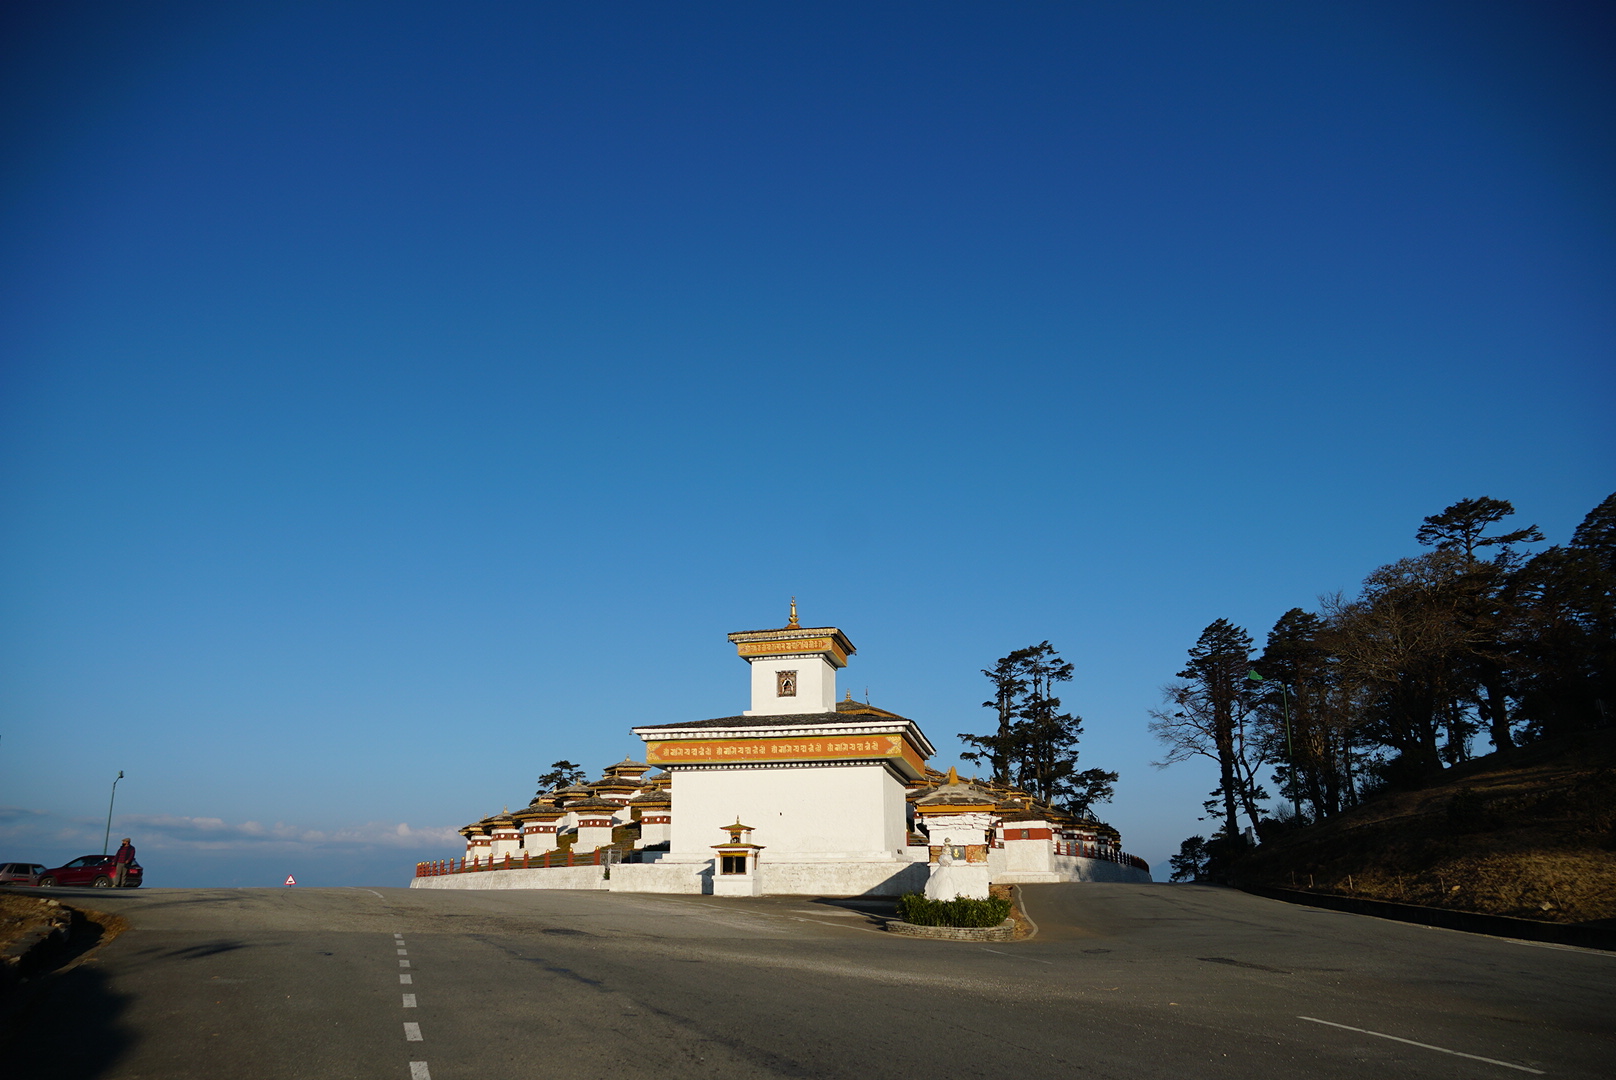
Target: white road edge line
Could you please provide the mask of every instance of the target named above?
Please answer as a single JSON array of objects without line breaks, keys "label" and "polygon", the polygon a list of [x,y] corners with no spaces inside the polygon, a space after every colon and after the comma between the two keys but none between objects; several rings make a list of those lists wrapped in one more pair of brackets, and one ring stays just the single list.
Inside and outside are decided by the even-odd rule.
[{"label": "white road edge line", "polygon": [[431,1080],[430,1074],[427,1063],[423,1061],[413,1061],[409,1063],[410,1073],[410,1080]]},{"label": "white road edge line", "polygon": [[411,974],[401,973],[399,976],[399,982],[403,985],[409,985],[413,983],[413,978]]},{"label": "white road edge line", "polygon": [[1500,940],[1515,944],[1563,951],[1567,951],[1589,955],[1598,955],[1608,957],[1616,957],[1616,953],[1608,950],[1597,949],[1551,942],[1544,942],[1521,939],[1501,938]]},{"label": "white road edge line", "polygon": [[980,947],[982,951],[1004,956],[1008,956],[1012,958],[1043,963],[1050,966],[1054,966],[1053,962],[1032,957],[1021,956],[1017,954],[1009,953],[984,947]]},{"label": "white road edge line", "polygon": [[408,1022],[403,1024],[406,1041],[413,1042],[423,1042],[423,1037],[421,1033],[420,1023]]},{"label": "white road edge line", "polygon": [[411,962],[405,958],[398,961],[398,963],[400,968],[407,969],[411,967]]},{"label": "white road edge line", "polygon": [[1479,1061],[1537,1075],[1545,1075],[1545,1071],[1482,1056],[1465,1053],[1387,1034],[1306,1016],[1297,1016],[1300,1019],[1345,1030],[1366,1034],[1471,1060]]},{"label": "white road edge line", "polygon": [[416,995],[412,993],[402,994],[402,1008],[417,1008]]}]

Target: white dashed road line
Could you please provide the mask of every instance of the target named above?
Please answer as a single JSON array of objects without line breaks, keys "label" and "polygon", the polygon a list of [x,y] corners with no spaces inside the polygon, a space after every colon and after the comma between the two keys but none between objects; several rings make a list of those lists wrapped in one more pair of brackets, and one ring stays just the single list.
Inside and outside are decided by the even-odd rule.
[{"label": "white dashed road line", "polygon": [[1512,1063],[1477,1055],[1469,1054],[1387,1034],[1306,1016],[1298,1016],[1299,1019],[1354,1032],[1365,1034],[1459,1057],[1483,1062],[1537,1075],[1546,1075],[1543,1071]]},{"label": "white dashed road line", "polygon": [[[409,1061],[409,1080],[432,1080],[427,1061]],[[403,1027],[406,1042],[416,1043],[423,1042],[420,1024],[415,1022],[404,1022]],[[401,993],[401,1007],[409,1009],[417,1008],[417,997],[415,993]],[[402,957],[408,955],[402,933],[394,933],[394,940],[398,956]],[[401,985],[413,985],[413,975],[408,973],[399,973],[399,981]],[[400,968],[409,968],[412,964],[406,959],[399,959]]]}]

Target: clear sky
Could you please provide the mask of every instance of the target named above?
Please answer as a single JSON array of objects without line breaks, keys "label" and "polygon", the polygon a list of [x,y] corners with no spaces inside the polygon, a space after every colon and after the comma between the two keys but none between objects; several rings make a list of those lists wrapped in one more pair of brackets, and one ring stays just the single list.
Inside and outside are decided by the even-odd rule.
[{"label": "clear sky", "polygon": [[1204,625],[1225,616],[1262,638],[1277,617],[1411,552],[1419,519],[1467,496],[1506,498],[1556,542],[1616,486],[1616,49],[1609,4],[1373,4],[90,4],[8,3],[0,34],[0,858],[54,862],[100,848],[111,779],[123,769],[112,835],[134,834],[153,884],[403,883],[415,860],[459,854],[455,827],[533,796],[536,776],[559,757],[597,768],[641,749],[629,726],[728,715],[747,707],[747,671],[723,635],[782,623],[793,594],[807,623],[840,625],[859,648],[840,685],[919,722],[951,765],[961,732],[986,730],[984,668],[1011,649],[1049,639],[1077,668],[1065,702],[1087,720],[1082,763],[1121,771],[1118,799],[1100,812],[1164,875],[1215,777],[1194,764],[1157,771],[1146,717]]}]

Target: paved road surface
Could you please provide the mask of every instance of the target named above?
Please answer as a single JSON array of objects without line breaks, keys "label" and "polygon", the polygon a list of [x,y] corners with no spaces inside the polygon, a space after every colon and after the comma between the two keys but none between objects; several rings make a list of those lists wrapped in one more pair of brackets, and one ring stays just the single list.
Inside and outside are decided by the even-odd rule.
[{"label": "paved road surface", "polygon": [[1156,1077],[1185,1078],[1610,1077],[1616,1074],[1616,954],[1513,942],[1288,905],[1214,887],[1051,884],[1023,887],[1027,908],[1042,929],[1034,940],[990,946],[896,938],[856,909],[796,898],[728,899],[551,892],[444,892],[397,889],[61,890],[62,897],[125,915],[133,929],[51,980],[0,1057],[5,1077],[457,1080],[760,1077],[935,1078]]}]

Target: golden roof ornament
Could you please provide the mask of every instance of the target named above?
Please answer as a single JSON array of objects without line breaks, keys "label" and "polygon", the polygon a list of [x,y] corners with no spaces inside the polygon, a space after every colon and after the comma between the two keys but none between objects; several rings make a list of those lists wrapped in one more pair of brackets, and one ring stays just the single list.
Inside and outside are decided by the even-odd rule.
[{"label": "golden roof ornament", "polygon": [[799,629],[800,627],[794,595],[790,601],[790,616],[786,629]]}]

